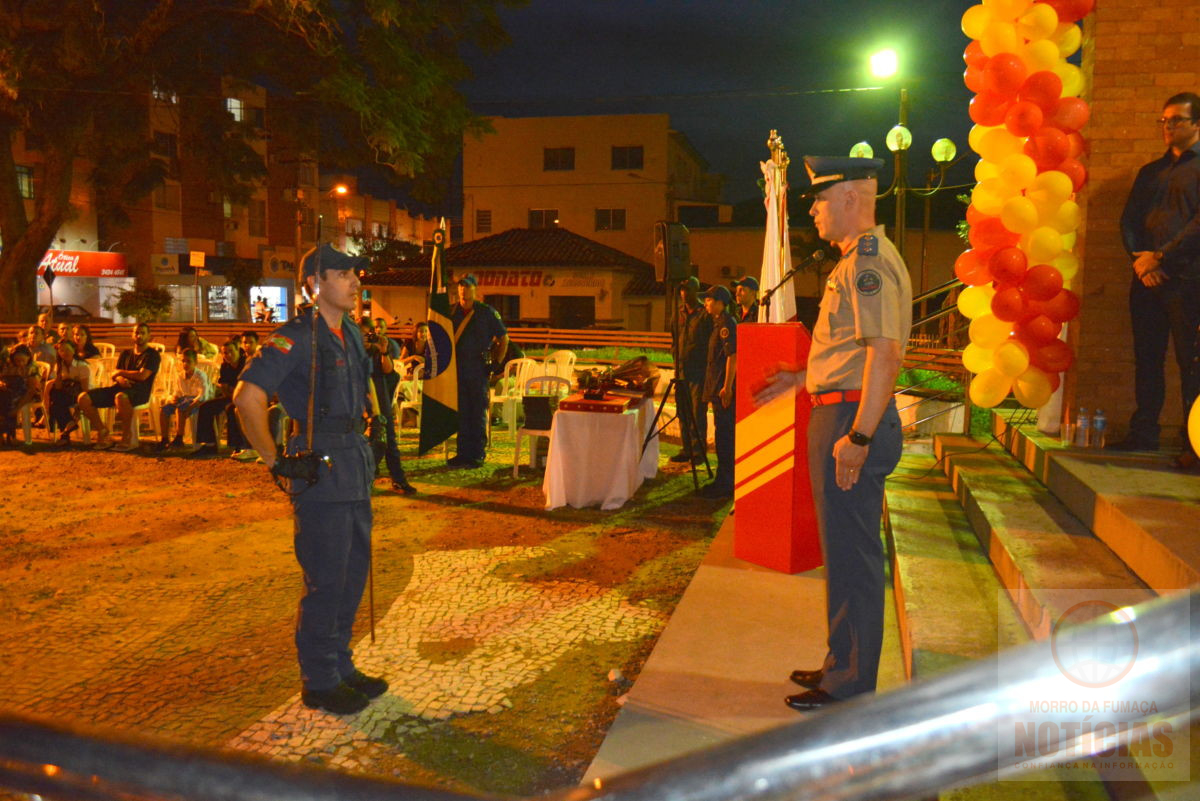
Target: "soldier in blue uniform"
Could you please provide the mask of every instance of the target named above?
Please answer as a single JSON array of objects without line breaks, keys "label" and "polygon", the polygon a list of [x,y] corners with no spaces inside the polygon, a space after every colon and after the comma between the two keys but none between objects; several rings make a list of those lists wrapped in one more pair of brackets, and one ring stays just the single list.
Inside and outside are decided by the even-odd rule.
[{"label": "soldier in blue uniform", "polygon": [[804,386],[814,406],[808,427],[808,461],[815,509],[826,568],[828,651],[821,669],[793,671],[790,679],[808,690],[784,699],[789,707],[804,712],[875,690],[884,626],[884,557],[880,530],[885,479],[899,461],[902,445],[901,428],[893,394],[911,326],[911,286],[904,260],[875,221],[876,175],[884,162],[875,159],[810,157],[804,158],[812,186],[807,196],[813,198],[811,212],[819,237],[838,245],[842,256],[826,282],[806,370],[779,372],[756,398],[758,403],[789,388]]},{"label": "soldier in blue uniform", "polygon": [[692,276],[679,282],[679,305],[672,325],[673,353],[676,376],[676,406],[680,424],[681,450],[670,461],[699,463],[704,462],[707,442],[707,403],[704,399],[704,387],[706,350],[712,328],[712,319],[705,311],[698,296],[699,280]]},{"label": "soldier in blue uniform", "polygon": [[[305,584],[295,636],[303,685],[303,704],[342,715],[358,712],[388,688],[386,680],[365,675],[354,666],[350,644],[353,624],[369,572],[372,517],[370,490],[375,470],[374,456],[364,435],[371,364],[358,327],[350,317],[360,287],[357,272],[363,260],[345,255],[326,243],[308,252],[301,262],[301,274],[317,302],[274,331],[243,371],[233,395],[244,433],[276,478],[291,476],[289,492],[294,510],[294,546]],[[276,393],[287,414],[297,423],[299,433],[289,441],[286,456],[278,456],[268,424],[268,399]],[[306,449],[311,413],[312,451],[327,456],[330,462],[318,464],[315,484],[296,477],[292,467],[305,458],[297,453]],[[316,379],[311,378],[316,340]]]},{"label": "soldier in blue uniform", "polygon": [[726,287],[717,285],[710,288],[705,295],[705,310],[711,321],[711,332],[707,343],[705,376],[703,386],[703,400],[712,404],[714,423],[714,443],[717,459],[717,470],[713,481],[697,492],[704,498],[731,498],[734,490],[734,470],[735,390],[737,339],[736,320],[729,310],[733,304],[731,295]]},{"label": "soldier in blue uniform", "polygon": [[739,323],[744,322],[757,322],[759,309],[758,294],[760,286],[758,280],[751,276],[746,276],[734,282],[735,292],[735,297],[738,307],[735,315]]},{"label": "soldier in blue uniform", "polygon": [[506,328],[495,309],[475,299],[477,282],[474,276],[467,274],[458,283],[458,302],[452,310],[451,321],[454,328],[455,353],[458,387],[458,414],[459,426],[456,455],[447,461],[453,467],[482,467],[486,454],[486,430],[489,401],[489,362],[500,360],[507,349],[508,339]]}]

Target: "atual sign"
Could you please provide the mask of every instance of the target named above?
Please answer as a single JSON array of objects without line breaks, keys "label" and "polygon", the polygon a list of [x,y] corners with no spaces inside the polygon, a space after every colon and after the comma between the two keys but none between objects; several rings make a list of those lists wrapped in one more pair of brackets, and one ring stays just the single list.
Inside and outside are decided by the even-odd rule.
[{"label": "atual sign", "polygon": [[42,260],[38,269],[38,275],[43,275],[48,267],[56,277],[125,277],[129,275],[125,254],[110,252],[48,250]]}]

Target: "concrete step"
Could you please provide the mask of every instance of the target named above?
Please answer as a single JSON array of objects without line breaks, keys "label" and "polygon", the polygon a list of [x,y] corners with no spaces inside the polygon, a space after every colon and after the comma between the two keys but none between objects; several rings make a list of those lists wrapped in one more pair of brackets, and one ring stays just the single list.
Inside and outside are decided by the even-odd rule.
[{"label": "concrete step", "polygon": [[1090,593],[1093,598],[1111,597],[1119,607],[1153,598],[1154,593],[1099,539],[1008,452],[993,442],[986,445],[963,435],[937,435],[934,449],[975,533],[1032,637],[1041,639],[1049,635],[1053,622],[1077,602],[1079,590]]},{"label": "concrete step", "polygon": [[1010,414],[993,414],[994,433],[1010,453],[1137,575],[1145,584],[1162,594],[1200,583],[1200,491],[1200,474],[1175,471],[1164,455],[1130,454],[1068,447],[1037,431],[1033,424],[1013,425]]},{"label": "concrete step", "polygon": [[[998,650],[1020,645],[1030,638],[954,492],[954,488],[932,455],[908,452],[888,482],[885,527],[891,559],[898,632],[909,679],[923,679],[969,662],[991,658]],[[1055,771],[1039,771],[1019,781],[994,782],[940,793],[940,801],[1111,801],[1098,775],[1087,781],[1062,777]]]}]

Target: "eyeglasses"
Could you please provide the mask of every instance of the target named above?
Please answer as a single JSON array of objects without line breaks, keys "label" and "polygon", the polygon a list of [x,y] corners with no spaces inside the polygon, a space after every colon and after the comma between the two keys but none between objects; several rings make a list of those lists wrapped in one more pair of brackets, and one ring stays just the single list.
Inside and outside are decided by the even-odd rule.
[{"label": "eyeglasses", "polygon": [[1157,121],[1157,125],[1173,128],[1178,126],[1186,122],[1194,122],[1193,118],[1175,115],[1177,116],[1159,118]]}]

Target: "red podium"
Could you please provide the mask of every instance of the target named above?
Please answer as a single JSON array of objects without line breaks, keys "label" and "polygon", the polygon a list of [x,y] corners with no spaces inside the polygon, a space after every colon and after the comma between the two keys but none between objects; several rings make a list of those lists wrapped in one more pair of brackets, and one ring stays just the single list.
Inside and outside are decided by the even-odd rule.
[{"label": "red podium", "polygon": [[780,363],[806,365],[812,339],[802,323],[767,324],[749,323],[737,326],[736,439],[735,495],[736,503],[734,554],[738,558],[787,573],[803,572],[823,564],[807,464],[807,431],[811,408],[809,396],[802,388],[756,409],[752,399],[753,390],[763,384],[766,373],[774,371]]}]

